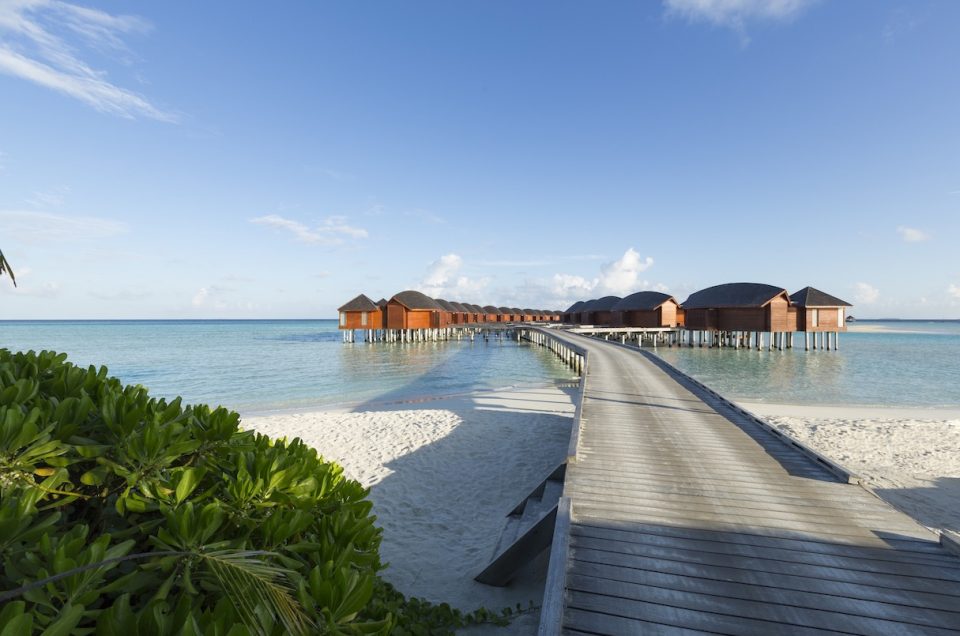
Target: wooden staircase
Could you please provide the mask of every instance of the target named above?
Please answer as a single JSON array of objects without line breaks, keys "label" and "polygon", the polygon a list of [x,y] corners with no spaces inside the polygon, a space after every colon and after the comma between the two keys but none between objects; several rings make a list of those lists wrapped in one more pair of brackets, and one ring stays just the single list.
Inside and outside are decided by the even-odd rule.
[{"label": "wooden staircase", "polygon": [[512,510],[508,513],[505,525],[494,550],[492,562],[474,579],[479,582],[494,586],[506,586],[519,570],[551,546],[557,512],[557,505],[563,491],[566,465],[561,464]]}]

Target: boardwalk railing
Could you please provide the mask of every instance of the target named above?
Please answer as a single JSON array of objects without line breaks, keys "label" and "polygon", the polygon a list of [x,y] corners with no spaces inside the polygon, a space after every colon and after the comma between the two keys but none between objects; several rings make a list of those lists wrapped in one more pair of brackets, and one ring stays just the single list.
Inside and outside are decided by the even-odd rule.
[{"label": "boardwalk railing", "polygon": [[[538,636],[554,636],[560,633],[562,625],[565,588],[570,537],[570,525],[572,514],[572,499],[562,495],[559,502],[541,609]],[[534,328],[524,328],[519,330],[519,337],[548,348],[569,365],[580,373],[580,379],[573,422],[566,460],[568,464],[575,462],[579,443],[582,420],[582,413],[589,361],[588,353],[584,348],[559,338],[548,329]]]}]

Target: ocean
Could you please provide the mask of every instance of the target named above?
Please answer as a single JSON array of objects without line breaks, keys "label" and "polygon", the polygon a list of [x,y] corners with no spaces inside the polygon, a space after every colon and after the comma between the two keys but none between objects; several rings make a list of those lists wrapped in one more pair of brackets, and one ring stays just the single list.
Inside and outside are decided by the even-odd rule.
[{"label": "ocean", "polygon": [[[247,415],[276,411],[378,405],[505,387],[535,386],[572,379],[572,373],[544,349],[506,339],[407,344],[343,344],[335,320],[281,320],[211,321],[0,321],[0,346],[11,350],[50,349],[68,353],[69,360],[79,365],[104,365],[125,383],[143,384],[157,397],[183,396],[186,402],[226,406]],[[840,351],[769,351],[659,347],[657,354],[732,399],[779,403],[890,406],[960,406],[960,321],[859,321],[840,337]]]},{"label": "ocean", "polygon": [[836,351],[803,351],[802,334],[795,339],[800,348],[782,351],[681,348],[658,348],[661,357],[730,399],[757,402],[814,405],[843,405],[929,407],[960,406],[960,321],[860,320],[849,325],[850,332],[840,334],[840,348]]},{"label": "ocean", "polygon": [[274,412],[379,405],[497,388],[539,386],[573,379],[575,375],[546,350],[510,340],[493,338],[434,343],[389,344],[343,344],[336,320],[233,320],[145,321],[0,321],[0,347],[12,350],[53,350],[67,353],[69,361],[81,366],[106,364],[111,374],[126,383],[146,385],[153,396],[170,398],[181,395],[187,403],[222,405],[246,415]]}]

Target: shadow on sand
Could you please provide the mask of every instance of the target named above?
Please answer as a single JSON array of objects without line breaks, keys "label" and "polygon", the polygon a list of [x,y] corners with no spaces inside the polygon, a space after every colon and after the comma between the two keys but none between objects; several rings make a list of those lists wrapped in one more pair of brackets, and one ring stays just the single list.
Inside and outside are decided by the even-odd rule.
[{"label": "shadow on sand", "polygon": [[936,480],[932,487],[920,488],[891,488],[875,487],[871,489],[880,498],[925,526],[938,529],[946,529],[960,533],[960,477],[943,477]]},{"label": "shadow on sand", "polygon": [[[370,497],[384,533],[381,556],[390,565],[383,575],[402,592],[470,610],[483,606],[492,609],[540,604],[546,567],[546,553],[529,566],[506,588],[493,588],[472,580],[488,563],[508,517],[507,513],[565,459],[577,390],[571,381],[545,381],[538,385],[435,397],[426,395],[436,385],[432,378],[421,376],[404,386],[355,407],[354,411],[439,411],[454,415],[457,423],[446,435],[384,464],[391,473],[371,487]],[[489,633],[534,633],[538,617],[534,611],[519,618],[515,627]],[[457,354],[443,361],[444,366],[468,363]],[[424,427],[431,427],[430,415],[424,413]],[[486,633],[485,627],[468,633]]]}]

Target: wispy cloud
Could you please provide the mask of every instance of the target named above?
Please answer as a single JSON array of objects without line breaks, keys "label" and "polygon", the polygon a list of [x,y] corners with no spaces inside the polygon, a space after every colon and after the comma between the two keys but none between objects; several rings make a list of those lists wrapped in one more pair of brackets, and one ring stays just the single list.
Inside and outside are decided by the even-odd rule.
[{"label": "wispy cloud", "polygon": [[891,12],[881,32],[881,35],[886,43],[890,44],[916,30],[923,22],[922,18],[906,8],[898,8]]},{"label": "wispy cloud", "polygon": [[700,21],[731,29],[737,33],[744,47],[750,40],[746,30],[749,23],[756,22],[786,22],[793,19],[819,0],[663,0],[667,15],[684,18],[690,21]]},{"label": "wispy cloud", "polygon": [[32,196],[24,201],[35,208],[46,209],[53,207],[58,207],[62,205],[70,191],[68,187],[59,187],[50,191],[34,192]]},{"label": "wispy cloud", "polygon": [[72,217],[37,211],[13,210],[0,210],[0,235],[7,236],[26,243],[63,242],[104,238],[124,233],[127,229],[127,225],[114,220],[92,217]]},{"label": "wispy cloud", "polygon": [[947,289],[947,294],[955,299],[960,300],[960,285],[950,284]]},{"label": "wispy cloud", "polygon": [[59,296],[62,290],[61,286],[58,282],[50,281],[41,282],[35,280],[34,273],[31,267],[24,265],[20,265],[16,270],[18,286],[0,284],[0,294],[5,294],[22,297],[43,298],[55,298]]},{"label": "wispy cloud", "polygon": [[904,226],[900,226],[896,229],[904,242],[922,242],[930,239],[930,235],[927,233],[919,229]]},{"label": "wispy cloud", "polygon": [[251,223],[262,225],[293,234],[298,241],[314,244],[329,245],[340,245],[348,239],[363,239],[369,237],[366,229],[350,226],[344,216],[332,216],[325,219],[318,225],[312,228],[301,222],[274,214],[249,219]]},{"label": "wispy cloud", "polygon": [[879,299],[880,295],[879,289],[868,283],[862,282],[857,282],[854,287],[855,291],[854,300],[861,304],[873,304]]},{"label": "wispy cloud", "polygon": [[106,78],[106,72],[92,67],[80,57],[80,47],[123,60],[130,56],[123,39],[128,34],[145,32],[150,26],[138,17],[111,14],[60,0],[6,0],[0,3],[0,72],[26,80],[77,99],[102,112],[127,118],[144,117],[174,123],[178,117],[153,105],[143,96],[113,84]]},{"label": "wispy cloud", "polygon": [[432,224],[446,224],[446,219],[429,211],[420,209],[404,212],[404,216],[405,216],[417,219],[425,223]]},{"label": "wispy cloud", "polygon": [[88,292],[88,295],[95,299],[110,302],[136,302],[152,296],[152,292],[147,289],[122,289],[111,291],[101,291],[93,290]]}]

